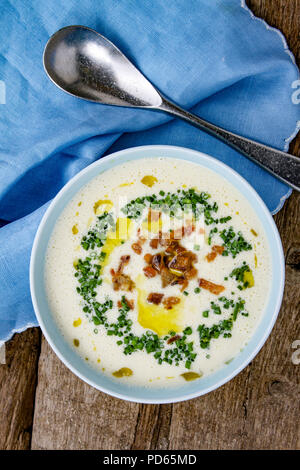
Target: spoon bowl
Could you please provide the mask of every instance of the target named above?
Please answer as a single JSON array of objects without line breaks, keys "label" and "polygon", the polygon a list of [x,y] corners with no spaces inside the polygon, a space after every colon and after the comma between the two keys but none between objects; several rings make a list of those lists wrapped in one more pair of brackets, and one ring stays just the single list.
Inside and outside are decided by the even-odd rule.
[{"label": "spoon bowl", "polygon": [[81,26],[69,26],[58,31],[49,39],[44,52],[44,67],[50,79],[63,90],[75,96],[91,101],[111,105],[131,107],[157,107],[161,105],[162,99],[157,91],[152,85],[134,66],[115,45],[94,30]]}]

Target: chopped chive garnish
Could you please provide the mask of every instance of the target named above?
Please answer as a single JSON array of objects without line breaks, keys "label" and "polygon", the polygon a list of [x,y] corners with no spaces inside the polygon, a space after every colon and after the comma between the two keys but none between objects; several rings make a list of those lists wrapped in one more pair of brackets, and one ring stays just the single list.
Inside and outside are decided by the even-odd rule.
[{"label": "chopped chive garnish", "polygon": [[[176,331],[171,331],[161,339],[154,331],[147,331],[143,334],[137,335],[133,332],[130,308],[124,295],[121,298],[117,316],[111,318],[111,310],[115,308],[112,299],[107,299],[103,302],[97,302],[98,291],[102,283],[101,273],[103,269],[99,263],[104,262],[107,256],[106,252],[102,251],[109,232],[114,231],[116,227],[115,219],[112,213],[105,212],[101,215],[96,217],[95,223],[81,239],[81,246],[87,253],[86,259],[80,259],[74,264],[75,276],[77,282],[76,291],[81,296],[82,309],[91,324],[98,327],[93,330],[96,335],[99,328],[103,329],[108,336],[115,337],[117,345],[122,348],[124,355],[130,355],[138,351],[143,351],[152,355],[158,364],[183,365],[189,370],[197,356],[191,336],[193,332],[192,327],[188,326],[183,330],[183,335],[177,335]],[[141,219],[145,208],[153,208],[174,217],[178,216],[179,212],[191,212],[196,221],[203,215],[205,224],[212,226],[209,232],[208,244],[212,243],[212,237],[220,236],[224,247],[223,256],[232,255],[233,259],[242,251],[252,250],[252,246],[244,239],[241,232],[235,233],[232,226],[219,232],[217,225],[226,223],[231,220],[231,216],[216,218],[218,208],[217,203],[210,200],[210,195],[204,191],[200,193],[193,189],[185,190],[178,189],[176,193],[160,191],[158,196],[154,194],[137,198],[122,208],[122,212],[130,219]],[[202,316],[207,319],[212,311],[216,316],[226,312],[229,317],[210,327],[200,324],[197,328],[201,349],[209,348],[211,340],[219,337],[230,338],[233,325],[239,315],[248,316],[245,306],[245,301],[239,297],[237,301],[221,297],[214,302],[210,302],[210,309],[202,311]],[[236,268],[229,277],[235,277],[243,288],[249,281],[242,283],[242,276],[249,267],[244,262],[241,268]],[[201,246],[195,243],[194,250],[199,251]],[[194,294],[200,293],[200,287],[195,287]],[[184,291],[182,295],[189,296],[189,291]],[[223,280],[229,280],[227,275]],[[126,242],[122,239],[121,244]]]}]

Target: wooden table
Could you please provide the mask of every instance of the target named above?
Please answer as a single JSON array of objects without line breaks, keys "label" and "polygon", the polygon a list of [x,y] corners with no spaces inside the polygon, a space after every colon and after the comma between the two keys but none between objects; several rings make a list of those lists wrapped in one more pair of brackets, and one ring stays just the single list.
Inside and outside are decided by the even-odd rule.
[{"label": "wooden table", "polygon": [[[5,449],[190,449],[300,449],[299,416],[300,391],[299,382],[300,367],[291,362],[292,351],[291,344],[300,337],[299,293],[300,269],[299,205],[300,195],[294,192],[275,219],[283,241],[286,263],[286,285],[283,303],[275,328],[259,354],[238,376],[219,389],[205,396],[184,403],[160,405],[144,405],[124,402],[110,397],[83,383],[65,367],[51,350],[37,327],[15,336],[7,345],[7,364],[0,366],[0,407],[1,411],[0,448]],[[248,4],[256,15],[264,18],[270,24],[282,30],[292,51],[299,54],[300,0],[248,0]],[[290,147],[291,152],[300,156],[300,137]]]}]

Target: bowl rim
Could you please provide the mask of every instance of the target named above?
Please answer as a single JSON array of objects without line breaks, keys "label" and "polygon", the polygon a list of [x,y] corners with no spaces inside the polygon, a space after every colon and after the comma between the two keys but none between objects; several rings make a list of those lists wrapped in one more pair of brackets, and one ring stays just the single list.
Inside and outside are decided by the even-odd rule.
[{"label": "bowl rim", "polygon": [[[110,154],[100,158],[80,171],[69,180],[60,190],[53,199],[48,207],[41,220],[35,236],[31,252],[29,271],[30,290],[33,307],[40,327],[48,343],[63,364],[82,380],[96,389],[109,395],[126,401],[138,403],[153,404],[175,403],[192,399],[206,394],[220,387],[229,381],[237,375],[249,364],[262,348],[270,334],[272,330],[279,313],[283,296],[285,280],[285,267],[283,250],[279,232],[272,216],[264,202],[252,186],[240,174],[224,163],[216,158],[203,152],[186,147],[167,145],[146,145],[144,146],[130,147]],[[97,167],[101,168],[105,162],[118,159],[121,160],[115,166],[135,159],[131,158],[122,161],[122,157],[128,153],[134,154],[140,152],[153,150],[154,153],[151,157],[142,157],[145,158],[158,158],[164,155],[154,155],[161,151],[187,152],[193,154],[203,159],[209,160],[222,170],[222,168],[241,181],[241,182],[257,201],[261,208],[272,230],[278,250],[279,255],[277,268],[280,273],[279,280],[280,280],[276,303],[268,325],[255,348],[247,356],[241,364],[218,381],[202,390],[197,390],[191,393],[184,393],[176,399],[172,398],[140,398],[130,394],[135,389],[128,387],[128,394],[120,393],[99,384],[88,378],[83,374],[67,359],[63,355],[48,332],[41,314],[39,308],[36,292],[34,277],[38,246],[45,227],[52,212],[63,195],[80,179],[93,168]],[[222,172],[212,169],[214,171],[222,177],[226,179]],[[185,160],[183,157],[174,156],[173,159]],[[265,229],[264,225],[259,216],[256,214],[264,228]],[[88,180],[90,181],[96,176],[94,175]],[[201,165],[201,159],[196,164]],[[168,388],[163,388],[162,391],[168,390]],[[265,312],[260,321],[264,318]],[[170,386],[170,391],[174,388]],[[68,203],[63,205],[65,208]],[[87,184],[83,183],[81,187]],[[259,323],[256,328],[258,329]]]}]

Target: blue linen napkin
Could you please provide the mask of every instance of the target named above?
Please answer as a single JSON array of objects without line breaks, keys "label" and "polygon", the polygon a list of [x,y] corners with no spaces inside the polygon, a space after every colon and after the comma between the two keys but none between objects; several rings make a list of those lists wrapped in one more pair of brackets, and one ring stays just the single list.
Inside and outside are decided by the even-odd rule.
[{"label": "blue linen napkin", "polygon": [[31,1],[11,0],[1,4],[0,33],[0,217],[3,226],[0,231],[0,340],[6,341],[15,332],[37,324],[30,299],[28,271],[31,247],[37,227],[51,199],[66,182],[80,170],[105,154],[131,146],[150,144],[166,144],[186,146],[213,155],[238,171],[251,183],[265,201],[272,213],[279,210],[290,191],[288,187],[226,145],[185,123],[159,113],[97,105],[71,97],[56,88],[47,78],[42,65],[43,48],[50,35],[60,28],[70,24],[83,24],[95,29],[114,42],[164,94],[184,107],[189,108],[203,117],[225,128],[281,149],[288,150],[288,144],[299,128],[300,116],[297,100],[291,100],[300,74],[280,32],[253,16],[243,0],[178,0],[168,1],[108,0],[65,0]]}]

